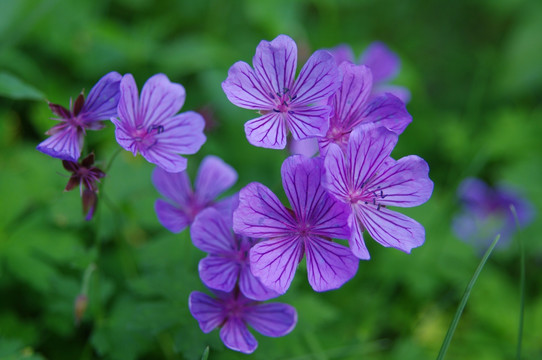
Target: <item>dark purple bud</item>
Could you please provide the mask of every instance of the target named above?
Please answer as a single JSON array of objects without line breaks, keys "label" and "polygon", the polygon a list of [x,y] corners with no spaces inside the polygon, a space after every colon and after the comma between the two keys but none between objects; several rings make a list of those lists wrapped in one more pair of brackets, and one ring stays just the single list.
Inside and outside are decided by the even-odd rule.
[{"label": "dark purple bud", "polygon": [[81,93],[77,98],[73,106],[73,107],[72,111],[74,116],[77,116],[80,112],[83,107],[85,101],[83,93]]},{"label": "dark purple bud", "polygon": [[97,196],[95,192],[91,190],[87,189],[85,189],[82,195],[83,213],[86,214],[85,220],[88,221],[92,219],[93,214],[94,214],[97,203]]},{"label": "dark purple bud", "polygon": [[77,327],[80,324],[81,320],[85,313],[88,305],[88,300],[87,296],[83,294],[79,294],[75,300],[74,305],[74,322]]}]

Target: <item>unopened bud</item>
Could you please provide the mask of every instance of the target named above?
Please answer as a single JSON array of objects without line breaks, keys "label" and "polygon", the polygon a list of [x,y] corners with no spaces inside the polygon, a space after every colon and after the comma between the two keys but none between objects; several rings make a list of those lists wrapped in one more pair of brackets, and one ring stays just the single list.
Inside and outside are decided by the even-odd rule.
[{"label": "unopened bud", "polygon": [[81,320],[84,315],[88,305],[88,298],[87,296],[83,294],[79,294],[76,298],[74,304],[74,322],[77,327],[80,324]]}]

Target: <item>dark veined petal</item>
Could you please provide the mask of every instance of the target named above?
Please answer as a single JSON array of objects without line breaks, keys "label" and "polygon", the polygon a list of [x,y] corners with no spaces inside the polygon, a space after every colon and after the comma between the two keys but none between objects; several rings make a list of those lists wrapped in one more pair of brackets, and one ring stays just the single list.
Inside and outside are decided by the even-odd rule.
[{"label": "dark veined petal", "polygon": [[228,292],[232,291],[236,283],[239,276],[240,266],[234,259],[211,255],[209,255],[200,261],[198,267],[200,278],[205,285],[212,289]]},{"label": "dark veined petal", "polygon": [[410,253],[411,249],[423,245],[425,238],[425,230],[423,226],[414,220],[400,213],[384,208],[378,209],[370,205],[366,206],[361,205],[356,208],[356,214],[374,240],[386,247],[391,247]]},{"label": "dark veined petal", "polygon": [[248,354],[252,353],[256,349],[258,344],[255,338],[249,331],[245,323],[240,319],[236,317],[231,317],[226,322],[220,331],[220,336],[224,344],[229,348],[233,350]]},{"label": "dark veined petal", "polygon": [[329,115],[331,111],[331,107],[327,106],[315,106],[307,107],[298,107],[288,113],[287,118],[288,126],[295,140],[300,140],[315,137],[324,136],[329,128]]},{"label": "dark veined petal", "polygon": [[365,243],[363,236],[363,232],[364,230],[363,225],[358,218],[355,212],[353,211],[349,218],[349,226],[351,230],[351,235],[349,241],[349,245],[350,249],[354,255],[358,258],[362,260],[370,260],[370,255]]},{"label": "dark veined petal", "polygon": [[348,208],[345,204],[337,202],[321,185],[321,180],[323,176],[323,162],[321,158],[307,158],[301,155],[293,155],[286,159],[283,163],[281,170],[284,190],[296,215],[296,221],[300,224],[304,224],[310,227],[309,233],[324,236],[343,238],[349,238],[349,233],[347,224]]},{"label": "dark veined petal", "polygon": [[270,112],[258,118],[246,122],[244,127],[247,139],[249,143],[255,146],[274,149],[284,149],[287,143],[286,139],[287,131],[285,115],[279,112]]},{"label": "dark veined petal", "polygon": [[353,255],[351,250],[346,247],[328,240],[317,237],[309,237],[305,239],[305,248],[307,260],[307,269],[309,282],[313,289],[320,292],[339,288],[356,274],[358,267],[359,260]]},{"label": "dark veined petal", "polygon": [[178,233],[182,231],[191,223],[192,219],[184,210],[177,207],[161,199],[157,199],[155,203],[155,210],[157,217],[159,221],[165,228],[174,233]]},{"label": "dark veined petal", "polygon": [[345,159],[345,155],[338,145],[334,144],[329,144],[327,152],[324,161],[325,174],[321,184],[327,189],[327,191],[337,199],[344,202],[349,202],[350,190],[352,186],[350,182],[351,179],[349,175]]},{"label": "dark veined petal", "polygon": [[[167,119],[159,125],[155,126],[154,134],[155,144],[148,148],[147,151],[151,152],[153,151],[176,154],[193,154],[197,152],[205,142],[206,138],[203,132],[205,123],[203,118],[200,114],[189,111]],[[169,172],[176,172],[183,171],[177,169]]]},{"label": "dark veined petal", "polygon": [[400,99],[392,94],[387,93],[376,97],[373,97],[361,112],[357,118],[358,122],[353,123],[352,127],[356,126],[360,123],[373,123],[377,126],[383,126],[389,130],[397,134],[401,134],[412,121],[412,117],[407,110],[404,102]]},{"label": "dark veined petal", "polygon": [[252,273],[267,287],[281,294],[285,293],[289,287],[294,277],[297,266],[304,254],[303,243],[297,236],[291,236],[289,237],[282,237],[265,240],[255,245],[250,249],[250,264]]},{"label": "dark veined petal", "polygon": [[374,82],[382,82],[394,78],[398,73],[400,69],[400,58],[383,43],[378,41],[374,41],[369,46],[361,56],[361,63],[366,65],[372,70],[373,74]]},{"label": "dark veined petal", "polygon": [[361,111],[368,100],[372,90],[372,75],[370,69],[366,66],[343,62],[339,67],[339,71],[342,76],[342,80],[341,85],[333,98],[334,114],[331,120],[332,127],[336,127],[345,131],[351,131],[355,125]]},{"label": "dark veined petal", "polygon": [[295,221],[293,217],[281,203],[275,194],[262,184],[254,182],[249,184],[239,192],[239,207],[234,211],[233,220],[233,228],[235,233],[248,236],[255,238],[269,238],[279,236],[289,236],[295,228]]},{"label": "dark veined petal", "polygon": [[250,264],[246,264],[241,267],[241,270],[239,276],[239,287],[244,296],[251,299],[261,301],[270,299],[279,296],[279,294],[263,285],[260,280],[253,275],[250,269]]},{"label": "dark veined petal", "polygon": [[267,304],[259,304],[252,306],[247,306],[243,317],[245,321],[257,331],[265,336],[274,337],[278,337],[283,336],[291,332],[294,328],[297,322],[297,313],[294,307],[290,305],[281,303],[271,303]]},{"label": "dark veined petal", "polygon": [[[136,156],[138,152],[138,147],[136,142],[134,138],[131,134],[134,129],[131,124],[131,120],[126,120],[114,118],[112,116],[111,120],[115,126],[115,136],[118,144],[123,148],[128,151],[132,152],[133,155]],[[119,112],[120,115],[120,109]]]},{"label": "dark veined petal", "polygon": [[274,105],[273,99],[275,92],[270,93],[268,86],[261,83],[259,78],[257,78],[252,69],[247,63],[239,61],[234,64],[229,70],[227,79],[222,83],[222,87],[229,101],[235,105],[244,108],[256,110],[271,110]]},{"label": "dark veined petal", "polygon": [[163,74],[156,74],[147,80],[142,89],[139,111],[139,119],[144,127],[152,126],[154,124],[162,124],[161,121],[173,117],[180,110],[184,103],[186,95],[184,87],[179,84],[170,82],[167,76]]},{"label": "dark veined petal", "polygon": [[198,322],[202,331],[208,333],[223,323],[225,319],[224,310],[222,302],[212,298],[206,294],[194,290],[189,297],[189,309],[192,315]]},{"label": "dark veined petal", "polygon": [[338,68],[332,55],[328,52],[324,50],[318,50],[311,56],[301,70],[297,79],[290,93],[296,97],[292,102],[292,106],[295,110],[295,107],[315,104],[326,105],[329,99],[336,91],[340,84],[340,78]]},{"label": "dark veined petal", "polygon": [[428,177],[429,168],[428,164],[421,158],[415,155],[411,155],[402,158],[397,161],[391,160],[386,163],[390,166],[383,167],[379,173],[369,184],[368,190],[381,194],[378,203],[385,205],[408,207],[416,206],[424,203],[430,198],[433,190],[433,183]]},{"label": "dark veined petal", "polygon": [[219,195],[231,187],[237,180],[238,175],[234,168],[224,162],[223,160],[216,156],[209,155],[204,158],[199,168],[195,183],[195,187],[198,199],[203,203],[206,203],[215,199]]},{"label": "dark veined petal", "polygon": [[192,197],[192,191],[189,178],[186,172],[170,173],[158,167],[153,170],[152,177],[152,182],[153,184],[160,194],[176,203],[181,208],[185,208],[189,206],[191,195]]},{"label": "dark veined petal", "polygon": [[187,165],[187,159],[169,151],[168,151],[167,147],[158,146],[154,146],[146,149],[140,149],[141,155],[149,162],[159,166],[163,169],[168,172],[175,173],[180,172],[185,170]]},{"label": "dark veined petal", "polygon": [[108,120],[112,117],[117,117],[117,108],[120,96],[120,84],[122,77],[118,72],[110,72],[102,77],[94,86],[90,91],[79,113],[85,122],[89,122],[101,120]]},{"label": "dark veined petal", "polygon": [[[117,109],[120,120],[124,125],[125,128],[135,129],[141,122],[139,119],[139,96],[138,89],[132,74],[125,74],[122,78],[120,84],[120,96]],[[120,127],[116,123],[117,128]]]},{"label": "dark veined petal", "polygon": [[353,188],[360,191],[377,173],[382,165],[388,158],[396,144],[398,139],[397,135],[382,127],[364,126],[355,128],[351,134],[347,149],[348,171],[351,177],[350,183],[353,184]]},{"label": "dark veined petal", "polygon": [[39,144],[36,148],[37,150],[55,158],[75,162],[79,159],[81,151],[81,147],[83,140],[83,133],[78,131],[76,127],[68,126],[55,133]]},{"label": "dark veined petal", "polygon": [[194,245],[199,249],[210,254],[221,255],[228,255],[238,251],[238,246],[231,230],[228,226],[223,214],[222,216],[215,208],[207,208],[197,215],[190,229],[191,238]]},{"label": "dark veined petal", "polygon": [[285,35],[280,35],[270,42],[266,41],[261,41],[257,47],[253,61],[254,71],[258,79],[263,85],[268,94],[281,95],[290,90],[294,81],[297,64],[297,47],[294,41],[289,37]]}]

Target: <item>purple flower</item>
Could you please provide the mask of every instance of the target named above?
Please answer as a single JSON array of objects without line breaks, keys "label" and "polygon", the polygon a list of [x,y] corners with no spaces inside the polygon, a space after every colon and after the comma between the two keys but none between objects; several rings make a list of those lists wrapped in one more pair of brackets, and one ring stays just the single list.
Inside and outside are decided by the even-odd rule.
[{"label": "purple flower", "polygon": [[297,323],[297,313],[294,307],[281,303],[274,303],[262,304],[247,298],[236,289],[232,292],[226,293],[215,291],[217,298],[213,298],[203,293],[195,291],[190,294],[189,301],[189,308],[191,313],[198,322],[202,331],[207,334],[217,327],[221,327],[220,336],[224,344],[230,349],[245,353],[252,353],[257,347],[257,341],[249,331],[247,325],[250,325],[253,329],[266,336],[273,337],[283,336],[291,332]]},{"label": "purple flower", "polygon": [[51,136],[37,146],[37,150],[53,157],[74,162],[78,160],[80,156],[84,137],[86,130],[100,130],[103,126],[102,120],[107,120],[111,117],[117,115],[117,106],[119,99],[119,87],[121,76],[118,72],[110,72],[101,78],[90,91],[86,101],[82,93],[80,94],[69,110],[60,105],[49,103],[49,106],[53,113],[59,117],[55,119],[61,122],[46,132],[46,134]]},{"label": "purple flower", "polygon": [[[384,43],[379,41],[375,41],[369,45],[362,55],[359,63],[367,66],[372,70],[374,86],[371,93],[375,96],[382,95],[386,93],[391,93],[403,101],[401,102],[408,103],[410,99],[410,93],[408,89],[404,87],[388,84],[388,82],[394,79],[398,74],[401,66],[399,57]],[[356,63],[352,50],[348,45],[340,45],[329,51],[335,56],[337,64],[347,61]]]},{"label": "purple flower", "polygon": [[[210,254],[199,262],[199,270],[200,278],[207,287],[226,292],[231,292],[239,279],[239,288],[246,297],[256,300],[266,300],[278,296],[275,292],[267,288],[251,273],[248,255],[250,248],[258,241],[248,237],[233,234],[231,225],[225,219],[225,215],[213,208],[208,208],[201,212],[194,221],[191,227],[191,238],[194,245],[201,250]],[[228,216],[231,218],[231,211]]]},{"label": "purple flower", "polygon": [[523,227],[527,225],[533,220],[535,212],[533,206],[514,189],[508,186],[498,186],[494,188],[490,187],[481,180],[474,178],[467,178],[460,185],[458,189],[458,197],[463,206],[462,213],[455,217],[453,224],[454,231],[459,238],[484,250],[498,234],[502,235],[498,244],[503,245],[508,244],[517,229],[512,211],[510,209],[511,204],[515,207],[520,226]]},{"label": "purple flower", "polygon": [[407,111],[404,103],[398,98],[391,94],[385,94],[375,97],[371,97],[373,79],[370,69],[363,65],[355,65],[349,62],[342,62],[339,68],[342,79],[341,85],[331,101],[334,110],[331,115],[330,126],[325,136],[319,139],[320,153],[325,155],[328,146],[332,143],[338,144],[345,151],[350,133],[357,125],[371,123],[377,126],[382,126],[400,135],[413,119]]},{"label": "purple flower", "polygon": [[260,183],[251,183],[241,190],[239,197],[239,206],[234,213],[233,228],[236,233],[263,239],[250,250],[251,269],[253,274],[261,280],[264,285],[280,293],[285,293],[289,287],[294,276],[297,266],[305,253],[307,257],[307,268],[309,282],[315,291],[324,291],[338,288],[355,275],[359,261],[348,248],[331,241],[331,238],[348,238],[350,234],[347,223],[349,208],[329,195],[320,184],[323,170],[322,158],[307,158],[301,155],[295,155],[285,159],[281,170],[283,187],[293,209],[285,208],[274,193]]},{"label": "purple flower", "polygon": [[148,161],[159,166],[168,172],[176,173],[182,171],[186,168],[187,160],[177,154],[193,154],[197,152],[206,140],[203,130],[205,123],[201,115],[191,111],[177,114],[185,100],[185,91],[182,85],[170,82],[165,74],[157,74],[148,79],[143,88],[139,99],[138,89],[132,74],[127,74],[122,77],[120,85],[120,100],[118,106],[118,119],[112,116],[111,120],[116,126],[115,132],[117,141],[123,148],[131,152],[136,156],[138,152]]},{"label": "purple flower", "polygon": [[215,198],[231,187],[237,181],[237,174],[235,170],[216,156],[207,156],[203,160],[198,171],[195,183],[195,192],[191,187],[189,178],[186,172],[170,173],[158,167],[153,172],[152,179],[154,186],[167,200],[158,199],[155,203],[155,210],[161,224],[170,231],[175,233],[180,232],[193,222],[197,214],[207,207],[230,208],[232,204],[232,197],[216,202]]},{"label": "purple flower", "polygon": [[295,76],[297,64],[297,48],[295,42],[287,35],[280,35],[270,42],[262,40],[257,48],[253,61],[254,70],[245,62],[237,62],[229,70],[227,79],[222,83],[222,87],[229,100],[236,106],[259,111],[262,116],[245,123],[245,130],[248,141],[253,145],[266,148],[285,149],[288,129],[292,134],[293,138],[297,140],[324,135],[329,125],[328,117],[331,110],[327,103],[329,98],[336,90],[339,84],[337,67],[331,54],[323,50],[316,51],[302,68],[296,81]]},{"label": "purple flower", "polygon": [[352,231],[349,243],[353,253],[361,259],[369,259],[370,257],[362,236],[363,231],[367,230],[374,240],[386,247],[392,247],[410,253],[411,249],[423,244],[425,237],[425,231],[422,225],[410,218],[387,208],[387,206],[412,207],[426,202],[432,194],[433,183],[428,176],[429,167],[423,159],[413,155],[396,160],[391,158],[390,154],[396,144],[398,136],[383,127],[374,127],[369,125],[356,128],[351,134],[345,155],[337,144],[330,144],[325,160],[325,176],[323,184],[333,196],[346,204],[350,204],[351,212],[349,219],[349,224]]}]

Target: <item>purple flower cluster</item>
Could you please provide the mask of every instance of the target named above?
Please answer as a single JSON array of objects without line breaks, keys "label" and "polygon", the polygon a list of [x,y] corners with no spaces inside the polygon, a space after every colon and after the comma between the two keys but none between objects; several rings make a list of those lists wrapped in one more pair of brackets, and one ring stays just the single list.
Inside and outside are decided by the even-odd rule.
[{"label": "purple flower cluster", "polygon": [[[305,257],[309,283],[316,292],[338,289],[356,274],[360,259],[370,259],[364,239],[365,232],[382,245],[409,253],[425,241],[425,229],[420,223],[389,208],[417,206],[427,201],[433,192],[433,182],[428,178],[429,167],[422,158],[412,155],[396,160],[390,156],[400,135],[412,120],[401,97],[389,91],[382,92],[377,84],[392,78],[398,68],[399,59],[382,44],[373,45],[364,57],[365,65],[356,65],[350,59],[339,61],[338,52],[316,51],[305,64],[296,79],[297,49],[294,41],[286,35],[281,35],[271,41],[261,41],[257,48],[252,67],[244,62],[237,62],[230,69],[222,87],[228,99],[237,106],[258,111],[260,116],[245,123],[246,138],[252,145],[274,149],[284,149],[291,133],[290,144],[300,141],[313,141],[319,148],[319,156],[293,155],[284,160],[281,171],[283,189],[291,207],[285,207],[276,194],[263,184],[255,182],[245,185],[226,211],[209,204],[210,196],[201,201],[189,189],[187,176],[159,186],[155,172],[155,183],[160,192],[175,204],[168,203],[169,224],[174,215],[184,227],[196,213],[191,229],[191,237],[194,245],[209,254],[198,264],[201,280],[216,294],[216,298],[194,291],[190,297],[190,310],[205,333],[221,326],[220,335],[225,345],[232,349],[250,354],[255,348],[257,343],[247,329],[247,324],[267,336],[281,336],[291,331],[296,321],[295,310],[286,304],[259,304],[255,302],[286,293],[291,285],[298,265]],[[215,175],[214,185],[219,193],[232,183],[219,180],[228,176]],[[158,218],[164,218],[165,212],[157,207]]]},{"label": "purple flower cluster", "polygon": [[362,58],[362,65],[355,64],[350,50],[344,47],[314,52],[297,75],[297,46],[289,36],[281,35],[271,41],[260,41],[251,65],[239,61],[230,68],[222,87],[228,99],[237,106],[258,111],[259,116],[245,123],[246,139],[255,146],[279,150],[303,141],[312,141],[313,151],[303,151],[311,156],[293,155],[284,160],[281,170],[282,183],[289,207],[283,205],[276,194],[263,184],[251,182],[234,195],[220,198],[237,180],[237,171],[215,155],[203,158],[192,188],[186,169],[188,161],[180,155],[196,153],[205,141],[203,117],[195,112],[178,113],[184,104],[185,91],[182,85],[173,83],[162,73],[148,79],[140,93],[132,74],[107,73],[92,89],[86,101],[82,95],[67,109],[59,105],[48,104],[60,123],[47,132],[51,137],[40,144],[37,149],[63,161],[64,168],[72,173],[66,191],[79,185],[87,218],[92,217],[97,203],[98,183],[106,173],[94,166],[93,152],[78,163],[86,130],[99,130],[107,119],[115,125],[116,140],[121,147],[156,165],[151,181],[163,197],[155,201],[155,209],[159,222],[171,232],[178,233],[189,227],[192,244],[208,255],[199,261],[200,280],[214,293],[214,297],[195,291],[189,296],[189,309],[205,333],[220,327],[220,338],[229,349],[251,354],[258,345],[248,326],[266,336],[277,337],[291,333],[297,322],[297,311],[285,303],[261,303],[285,293],[290,287],[299,264],[305,257],[309,284],[317,292],[338,289],[356,275],[360,259],[370,259],[364,238],[367,233],[379,244],[409,253],[425,241],[425,229],[420,223],[389,208],[417,206],[427,201],[433,192],[428,163],[414,154],[396,160],[390,156],[400,135],[412,120],[405,106],[405,91],[382,84],[396,76],[400,59],[381,43],[372,44]]},{"label": "purple flower cluster", "polygon": [[94,161],[94,154],[88,155],[79,166],[78,160],[81,155],[86,130],[99,130],[105,126],[103,121],[110,120],[116,125],[116,140],[121,146],[135,155],[139,152],[150,162],[155,164],[167,171],[174,173],[183,171],[186,167],[186,160],[176,154],[193,154],[198,151],[206,139],[203,133],[204,123],[202,116],[194,112],[187,112],[176,115],[184,103],[185,91],[181,85],[173,83],[163,74],[153,75],[144,86],[140,97],[133,77],[130,73],[123,76],[116,72],[110,72],[100,79],[91,90],[87,99],[81,93],[74,103],[70,103],[70,110],[60,105],[49,103],[50,108],[60,122],[45,133],[51,136],[37,146],[37,150],[58,159],[62,159],[64,168],[73,173],[66,190],[70,190],[79,182],[86,187],[80,191],[83,201],[83,208],[88,220],[92,217],[96,205],[98,189],[95,182],[106,174],[97,167],[90,167]]}]

